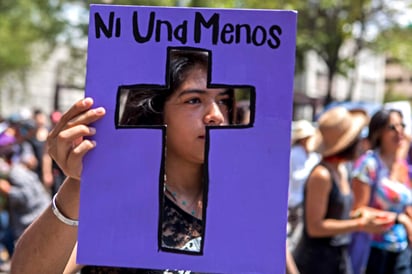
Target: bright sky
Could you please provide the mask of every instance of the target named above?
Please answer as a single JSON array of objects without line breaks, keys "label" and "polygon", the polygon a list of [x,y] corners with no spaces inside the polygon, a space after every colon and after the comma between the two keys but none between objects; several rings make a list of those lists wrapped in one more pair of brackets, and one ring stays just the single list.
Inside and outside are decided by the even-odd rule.
[{"label": "bright sky", "polygon": [[412,23],[412,9],[407,6],[411,4],[411,1],[409,0],[391,0],[391,6],[399,10],[399,14],[397,15],[399,23],[404,26],[411,25]]}]

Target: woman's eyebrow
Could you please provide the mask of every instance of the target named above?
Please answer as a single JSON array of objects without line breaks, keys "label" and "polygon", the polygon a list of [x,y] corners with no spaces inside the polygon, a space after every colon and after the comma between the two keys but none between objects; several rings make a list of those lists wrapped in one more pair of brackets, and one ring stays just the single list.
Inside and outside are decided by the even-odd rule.
[{"label": "woman's eyebrow", "polygon": [[[179,97],[189,94],[206,94],[207,92],[207,90],[201,89],[188,89],[180,92]],[[228,95],[231,89],[227,89],[220,92],[218,94],[219,96],[226,95]],[[218,89],[220,88],[215,88]]]},{"label": "woman's eyebrow", "polygon": [[180,97],[184,95],[191,94],[206,94],[207,92],[206,90],[198,89],[189,89],[181,91],[179,95],[178,96]]},{"label": "woman's eyebrow", "polygon": [[229,93],[230,93],[232,89],[228,88],[229,89],[226,89],[223,91],[218,94],[220,95],[229,95]]}]

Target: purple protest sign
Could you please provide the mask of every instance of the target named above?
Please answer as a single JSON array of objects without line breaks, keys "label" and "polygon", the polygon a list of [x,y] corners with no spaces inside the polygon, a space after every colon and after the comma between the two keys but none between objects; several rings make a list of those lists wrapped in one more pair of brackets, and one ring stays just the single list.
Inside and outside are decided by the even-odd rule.
[{"label": "purple protest sign", "polygon": [[[285,267],[286,224],[291,112],[292,103],[296,25],[296,13],[291,11],[251,10],[239,10],[92,5],[90,15],[89,42],[86,87],[86,95],[94,98],[95,105],[105,107],[107,113],[104,119],[95,124],[97,148],[86,156],[82,178],[78,257],[79,264],[129,267],[153,269],[183,269],[212,273],[284,273]],[[130,127],[119,124],[121,92],[154,87],[160,90],[168,88],[168,65],[172,50],[200,51],[208,55],[208,89],[243,89],[248,91],[251,114],[247,122],[238,126],[213,127],[207,130],[205,163],[207,176],[203,212],[203,230],[200,251],[196,253],[178,252],[164,248],[159,244],[162,209],[162,191],[165,127],[159,125]]]}]

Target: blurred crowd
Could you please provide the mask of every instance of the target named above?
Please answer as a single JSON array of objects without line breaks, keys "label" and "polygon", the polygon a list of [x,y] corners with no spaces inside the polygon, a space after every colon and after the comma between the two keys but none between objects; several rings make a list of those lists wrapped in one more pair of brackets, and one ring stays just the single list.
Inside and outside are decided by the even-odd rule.
[{"label": "blurred crowd", "polygon": [[8,117],[0,117],[0,271],[7,272],[14,247],[16,241],[25,229],[50,203],[52,195],[56,192],[64,179],[64,175],[47,153],[46,141],[50,128],[60,120],[61,113],[57,111],[47,114],[38,109],[31,111],[23,111],[13,114]]},{"label": "blurred crowd", "polygon": [[286,258],[287,258],[287,273],[291,273],[388,274],[401,274],[412,273],[412,186],[410,182],[412,169],[411,160],[411,137],[405,131],[405,118],[400,110],[383,108],[370,115],[361,109],[349,109],[338,106],[323,113],[316,122],[301,120],[292,122],[292,143],[291,147]]},{"label": "blurred crowd", "polygon": [[[412,186],[410,182],[412,171],[411,137],[405,132],[405,118],[401,111],[393,109],[381,109],[371,115],[360,109],[349,109],[337,106],[324,112],[316,122],[301,120],[292,122],[292,135],[290,157],[290,170],[286,253],[288,273],[395,274],[412,273]],[[16,241],[28,225],[50,204],[51,198],[57,191],[64,179],[64,175],[48,154],[46,140],[50,130],[61,119],[61,113],[57,111],[47,114],[38,109],[30,112],[20,112],[0,119],[0,272],[7,269]]]}]

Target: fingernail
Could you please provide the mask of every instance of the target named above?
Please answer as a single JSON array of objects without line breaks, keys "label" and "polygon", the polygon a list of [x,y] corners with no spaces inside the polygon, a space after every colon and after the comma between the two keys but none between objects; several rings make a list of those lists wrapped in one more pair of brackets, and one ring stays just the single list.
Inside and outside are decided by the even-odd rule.
[{"label": "fingernail", "polygon": [[88,106],[92,104],[93,104],[93,99],[89,97],[88,97],[83,100],[83,104],[84,106]]},{"label": "fingernail", "polygon": [[97,142],[94,140],[91,141],[95,148],[97,146]]},{"label": "fingernail", "polygon": [[93,127],[89,127],[89,130],[91,134],[95,134],[96,133],[96,129]]},{"label": "fingernail", "polygon": [[96,108],[95,111],[96,114],[104,114],[105,113],[105,109],[102,107],[98,107],[100,108]]}]

